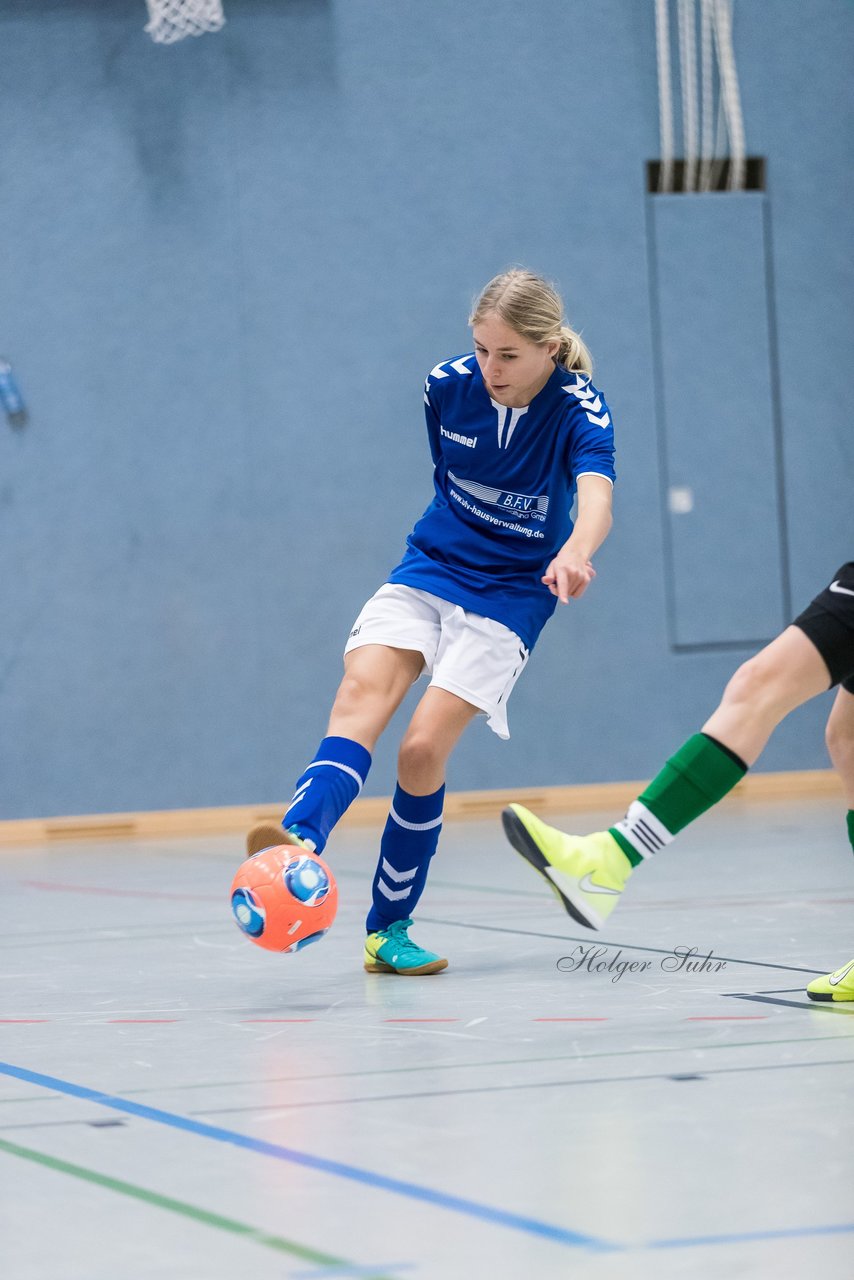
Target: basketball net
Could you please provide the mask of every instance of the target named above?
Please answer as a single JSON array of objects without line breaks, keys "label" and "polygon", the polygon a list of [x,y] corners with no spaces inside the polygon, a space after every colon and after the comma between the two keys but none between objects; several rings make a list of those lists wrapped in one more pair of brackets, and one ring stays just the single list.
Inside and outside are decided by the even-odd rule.
[{"label": "basketball net", "polygon": [[154,42],[167,44],[178,41],[189,35],[197,36],[207,32],[215,32],[221,29],[225,21],[221,0],[146,0],[150,19],[145,29]]}]

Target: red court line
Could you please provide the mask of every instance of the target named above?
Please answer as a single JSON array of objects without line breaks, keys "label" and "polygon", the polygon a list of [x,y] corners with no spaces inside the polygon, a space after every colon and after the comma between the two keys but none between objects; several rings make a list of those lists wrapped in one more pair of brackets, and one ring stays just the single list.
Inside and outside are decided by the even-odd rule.
[{"label": "red court line", "polygon": [[689,1016],[684,1020],[695,1021],[731,1021],[735,1020],[739,1021],[744,1020],[766,1020],[769,1015],[724,1015],[712,1016],[709,1015],[705,1016]]},{"label": "red court line", "polygon": [[0,1018],[0,1024],[15,1024],[24,1023],[28,1024],[41,1023],[45,1023],[51,1020],[46,1019],[37,1018]]},{"label": "red court line", "polygon": [[611,1019],[607,1017],[540,1017],[531,1019],[536,1022],[603,1022]]}]

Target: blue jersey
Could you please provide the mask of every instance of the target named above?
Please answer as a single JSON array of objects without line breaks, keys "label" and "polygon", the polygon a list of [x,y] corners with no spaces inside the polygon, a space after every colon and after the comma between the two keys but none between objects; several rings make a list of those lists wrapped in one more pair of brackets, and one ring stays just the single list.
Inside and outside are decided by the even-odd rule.
[{"label": "blue jersey", "polygon": [[387,580],[420,589],[508,626],[530,650],[557,603],[540,578],[573,529],[570,513],[579,476],[591,472],[615,480],[612,422],[606,403],[587,375],[569,372],[558,364],[545,386],[524,409],[505,407],[490,397],[473,353],[437,365],[428,376],[425,391],[425,413],[434,469],[435,497],[407,539],[407,552]]}]

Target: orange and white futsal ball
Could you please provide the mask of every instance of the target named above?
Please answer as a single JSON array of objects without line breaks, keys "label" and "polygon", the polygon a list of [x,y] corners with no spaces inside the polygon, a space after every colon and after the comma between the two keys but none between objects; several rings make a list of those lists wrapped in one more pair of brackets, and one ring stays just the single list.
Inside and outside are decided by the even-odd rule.
[{"label": "orange and white futsal ball", "polygon": [[320,857],[292,845],[282,845],[266,849],[246,860],[238,869],[231,887],[231,908],[235,921],[245,936],[260,947],[277,952],[294,952],[321,938],[331,926],[336,915],[338,898],[336,881],[329,867]]}]

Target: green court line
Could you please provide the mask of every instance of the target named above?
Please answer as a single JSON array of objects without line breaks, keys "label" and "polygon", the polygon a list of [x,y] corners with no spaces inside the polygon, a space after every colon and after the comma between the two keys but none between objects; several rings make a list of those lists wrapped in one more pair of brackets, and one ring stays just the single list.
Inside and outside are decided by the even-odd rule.
[{"label": "green court line", "polygon": [[[80,1166],[10,1142],[0,1138],[0,1150],[50,1169],[82,1180],[217,1229],[240,1236],[260,1245],[321,1266],[356,1269],[355,1265],[337,1256],[326,1254],[281,1237],[264,1232],[247,1224]],[[393,1280],[393,1277],[377,1273],[369,1275],[364,1272],[364,1280]]]}]

